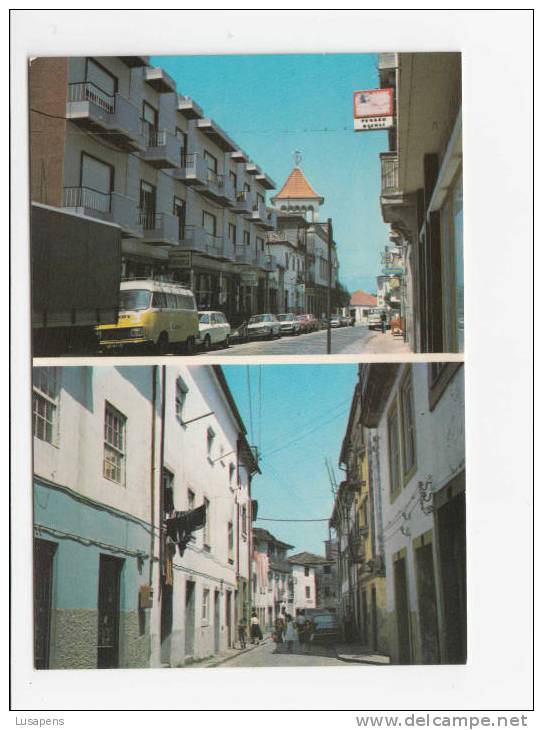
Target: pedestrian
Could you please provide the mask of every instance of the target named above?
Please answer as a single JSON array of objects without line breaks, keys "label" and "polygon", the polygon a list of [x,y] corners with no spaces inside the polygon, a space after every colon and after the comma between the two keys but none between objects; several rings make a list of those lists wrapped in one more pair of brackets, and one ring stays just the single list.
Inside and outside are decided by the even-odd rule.
[{"label": "pedestrian", "polygon": [[277,644],[283,643],[283,635],[285,628],[284,620],[282,616],[278,616],[276,620],[275,629],[275,640]]},{"label": "pedestrian", "polygon": [[383,334],[386,332],[386,329],[387,315],[385,311],[384,310],[381,314],[381,330]]},{"label": "pedestrian", "polygon": [[254,644],[255,640],[258,645],[263,638],[263,637],[258,618],[255,610],[253,609],[251,619],[251,643]]},{"label": "pedestrian", "polygon": [[308,653],[311,648],[311,643],[313,636],[315,628],[314,623],[310,617],[305,617],[304,623],[302,627],[303,636],[304,636],[303,648],[304,653]]},{"label": "pedestrian", "polygon": [[241,649],[246,649],[246,639],[247,635],[246,631],[247,627],[245,616],[242,616],[238,624],[238,637]]},{"label": "pedestrian", "polygon": [[298,634],[293,620],[291,615],[287,613],[286,620],[286,624],[285,639],[287,646],[287,650],[289,654],[293,652],[294,643],[298,640]]},{"label": "pedestrian", "polygon": [[297,609],[295,623],[295,627],[298,633],[298,638],[300,645],[302,652],[304,648],[305,637],[304,626],[306,620],[305,615],[304,609]]}]

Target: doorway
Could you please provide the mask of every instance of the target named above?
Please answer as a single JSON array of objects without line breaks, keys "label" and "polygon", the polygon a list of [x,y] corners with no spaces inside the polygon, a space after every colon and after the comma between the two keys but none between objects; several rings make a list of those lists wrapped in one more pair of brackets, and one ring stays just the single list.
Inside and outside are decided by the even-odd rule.
[{"label": "doorway", "polygon": [[34,539],[34,663],[36,669],[49,669],[50,656],[51,614],[52,602],[54,557],[58,544],[40,539]]},{"label": "doorway", "polygon": [[419,628],[421,644],[421,656],[423,664],[434,664],[439,663],[440,659],[436,592],[434,574],[434,565],[432,549],[432,544],[428,543],[419,547],[415,551],[415,555],[417,578],[418,606],[419,618]]},{"label": "doorway", "polygon": [[101,554],[99,568],[98,624],[98,641],[97,664],[98,668],[115,668],[119,666],[119,633],[120,611],[120,580],[124,560],[105,554]]},{"label": "doorway", "polygon": [[194,654],[195,624],[195,584],[193,581],[187,580],[185,586],[185,658],[192,658]]},{"label": "doorway", "polygon": [[218,654],[220,650],[220,592],[215,590],[214,595],[214,653]]},{"label": "doorway", "polygon": [[232,646],[232,613],[231,615],[232,607],[232,595],[231,591],[226,591],[226,615],[227,637],[227,645],[230,649]]},{"label": "doorway", "polygon": [[409,610],[406,569],[406,561],[404,557],[400,557],[394,563],[394,576],[395,608],[398,637],[398,662],[401,664],[411,664],[411,659],[410,637],[409,622]]},{"label": "doorway", "polygon": [[173,586],[162,583],[161,610],[161,622],[160,626],[161,638],[161,664],[170,664],[171,644],[171,636],[173,620]]},{"label": "doorway", "polygon": [[378,615],[377,608],[376,587],[373,585],[371,588],[371,604],[372,626],[372,630],[371,643],[372,649],[377,650],[378,646]]},{"label": "doorway", "polygon": [[367,645],[369,641],[368,623],[369,623],[368,611],[367,592],[364,587],[361,593],[362,613],[362,644]]}]

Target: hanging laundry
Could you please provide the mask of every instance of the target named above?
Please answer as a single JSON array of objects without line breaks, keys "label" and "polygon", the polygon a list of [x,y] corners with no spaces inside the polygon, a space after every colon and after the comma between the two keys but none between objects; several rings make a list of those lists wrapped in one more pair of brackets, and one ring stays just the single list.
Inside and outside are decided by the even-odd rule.
[{"label": "hanging laundry", "polygon": [[180,556],[183,556],[186,547],[190,541],[194,539],[192,533],[195,531],[204,527],[206,523],[206,507],[205,504],[200,507],[189,511],[175,512],[173,517],[166,519],[165,524],[167,537],[177,545]]}]

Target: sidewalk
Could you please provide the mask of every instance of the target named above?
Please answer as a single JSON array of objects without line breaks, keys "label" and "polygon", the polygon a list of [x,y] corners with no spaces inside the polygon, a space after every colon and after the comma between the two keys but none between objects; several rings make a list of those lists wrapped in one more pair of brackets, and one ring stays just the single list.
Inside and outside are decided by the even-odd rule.
[{"label": "sidewalk", "polygon": [[336,644],[335,647],[337,658],[343,661],[372,665],[390,665],[390,657],[382,654],[375,653],[371,649],[360,644],[348,643]]},{"label": "sidewalk", "polygon": [[192,663],[189,667],[198,668],[212,668],[217,667],[240,655],[247,653],[266,643],[270,640],[269,636],[263,639],[259,644],[252,644],[248,641],[245,649],[232,647],[225,650],[219,656],[212,656],[206,659]]},{"label": "sidewalk", "polygon": [[387,330],[385,334],[375,331],[372,336],[364,345],[363,354],[369,353],[374,354],[403,354],[412,352],[409,343],[403,341],[403,336],[399,335],[392,335],[391,331]]}]

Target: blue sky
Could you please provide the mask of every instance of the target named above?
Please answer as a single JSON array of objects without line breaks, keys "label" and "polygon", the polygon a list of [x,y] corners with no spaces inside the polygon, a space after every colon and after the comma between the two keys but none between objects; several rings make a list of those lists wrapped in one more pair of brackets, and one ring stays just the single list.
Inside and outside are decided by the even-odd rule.
[{"label": "blue sky", "polygon": [[[340,365],[285,365],[278,365],[223,366],[224,372],[246,426],[250,443],[259,446],[262,475],[256,475],[253,481],[252,493],[259,503],[258,513],[260,517],[287,519],[309,519],[330,518],[333,500],[325,462],[327,456],[332,463],[338,483],[343,477],[337,465],[357,376],[357,365]],[[255,525],[266,529],[279,538],[296,547],[290,554],[304,550],[324,555],[323,541],[329,536],[327,522],[306,523],[257,521]],[[250,380],[251,399],[249,395],[248,373]]]},{"label": "blue sky", "polygon": [[326,198],[321,211],[321,220],[332,216],[340,260],[340,278],[351,291],[361,288],[375,292],[375,278],[380,268],[380,251],[388,241],[388,228],[381,220],[379,203],[380,181],[379,152],[387,150],[386,132],[382,131],[354,133],[352,114],[352,91],[378,86],[377,55],[365,54],[269,55],[182,56],[152,57],[152,63],[163,68],[174,78],[181,93],[193,97],[203,108],[206,115],[213,118],[274,180],[279,189],[293,167],[293,150],[299,150],[302,155],[301,167],[315,190]]}]

